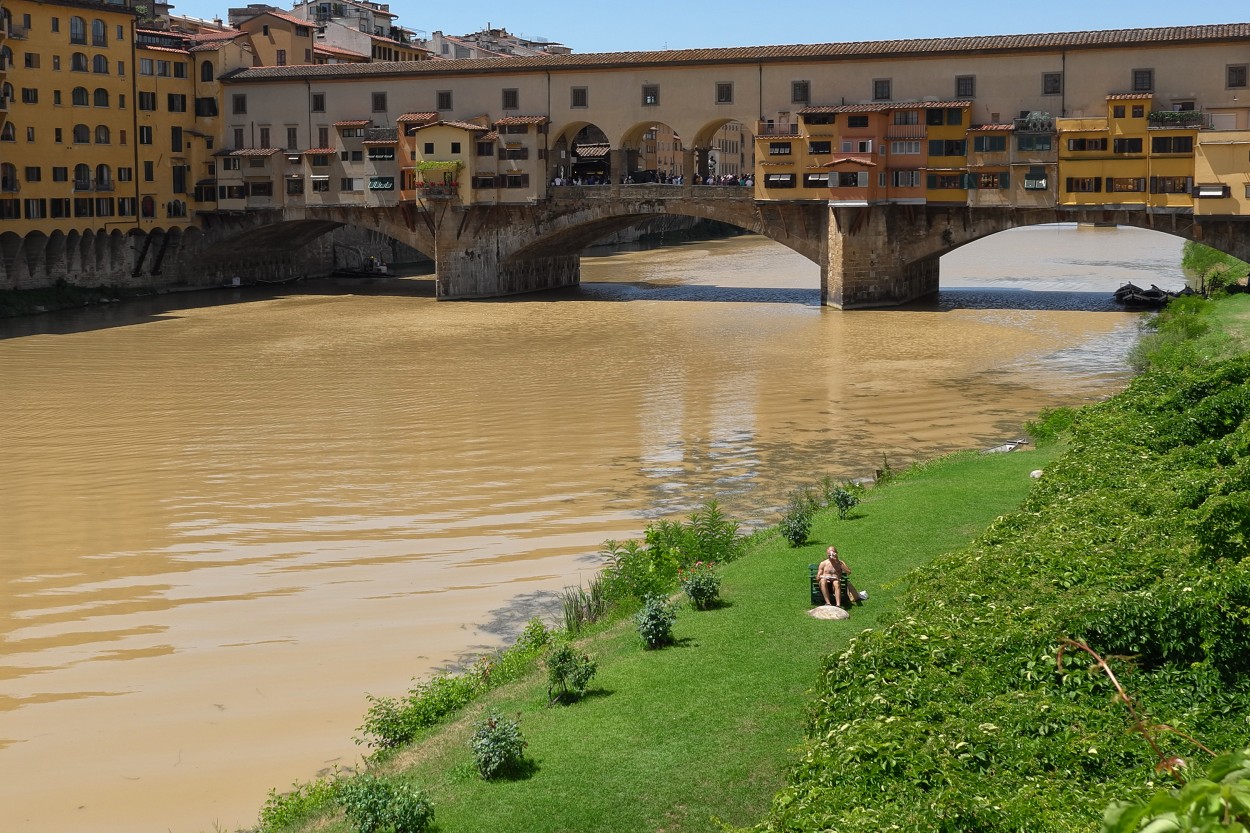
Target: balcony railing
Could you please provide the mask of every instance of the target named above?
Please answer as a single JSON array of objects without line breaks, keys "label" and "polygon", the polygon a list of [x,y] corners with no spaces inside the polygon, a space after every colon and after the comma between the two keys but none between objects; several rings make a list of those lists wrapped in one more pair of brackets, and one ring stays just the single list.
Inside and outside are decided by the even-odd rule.
[{"label": "balcony railing", "polygon": [[1148,114],[1148,126],[1156,128],[1205,128],[1210,126],[1209,116],[1205,112],[1193,110],[1185,111],[1153,111]]},{"label": "balcony railing", "polygon": [[7,180],[0,181],[0,192],[7,193],[16,193],[20,191],[20,182],[13,180]]},{"label": "balcony railing", "polygon": [[398,128],[384,128],[373,127],[365,129],[364,141],[392,141],[398,139]]},{"label": "balcony railing", "polygon": [[780,124],[761,122],[757,126],[756,135],[761,137],[772,136],[799,136],[799,126],[795,124],[784,123]]},{"label": "balcony railing", "polygon": [[1021,118],[1013,119],[1014,131],[1018,133],[1055,133],[1055,119],[1047,115],[1040,115]]},{"label": "balcony railing", "polygon": [[887,139],[912,139],[925,138],[927,134],[925,125],[898,125],[892,124],[887,126],[886,135]]},{"label": "balcony railing", "polygon": [[8,36],[17,40],[25,40],[28,36],[28,28],[14,23],[8,23]]}]

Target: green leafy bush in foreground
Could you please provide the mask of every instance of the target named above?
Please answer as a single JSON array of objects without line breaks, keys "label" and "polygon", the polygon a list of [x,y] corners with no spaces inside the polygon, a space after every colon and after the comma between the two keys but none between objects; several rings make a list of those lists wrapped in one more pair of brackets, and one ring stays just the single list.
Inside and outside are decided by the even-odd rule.
[{"label": "green leafy bush in foreground", "polygon": [[635,615],[634,619],[638,633],[646,649],[653,650],[672,644],[673,640],[672,630],[676,619],[676,610],[674,605],[663,596],[657,595],[649,595],[644,600],[643,606]]},{"label": "green leafy bush in foreground", "polygon": [[545,663],[548,669],[548,697],[551,702],[570,702],[580,698],[585,692],[597,669],[596,663],[586,654],[579,654],[568,642],[560,642],[551,648],[545,658]]},{"label": "green leafy bush in foreground", "polygon": [[1104,815],[1104,833],[1243,833],[1250,828],[1250,750],[1241,750],[1217,757],[1207,768],[1206,776],[1190,780],[1180,788],[1158,792],[1149,800],[1135,803],[1115,802]]},{"label": "green leafy bush in foreground", "polygon": [[515,772],[521,765],[526,744],[517,721],[489,710],[476,724],[470,743],[475,763],[482,777],[488,780]]},{"label": "green leafy bush in foreground", "polygon": [[339,789],[343,782],[342,778],[337,774],[303,783],[296,782],[290,791],[280,794],[274,789],[270,790],[259,815],[257,833],[275,833],[311,819],[322,812],[335,802]]},{"label": "green leafy bush in foreground", "polygon": [[423,833],[433,820],[433,808],[422,792],[411,784],[383,779],[367,774],[362,774],[343,782],[337,794],[337,801],[342,807],[347,818],[359,833]]},{"label": "green leafy bush in foreground", "polygon": [[1195,749],[1184,734],[1216,750],[1244,747],[1250,707],[1250,498],[1250,357],[1175,364],[1176,351],[1166,351],[1163,363],[1136,379],[1123,394],[1076,413],[1064,455],[1048,468],[1018,512],[1001,517],[969,548],[942,557],[914,578],[897,620],[858,635],[843,654],[828,659],[803,750],[761,831],[1022,831],[1056,833],[1097,830],[1103,810],[1113,799],[1140,803],[1171,779],[1155,772],[1159,757],[1132,729],[1110,683],[1085,656],[1056,661],[1057,648],[1066,637],[1080,641],[1111,661],[1123,683],[1155,722],[1175,728],[1160,741],[1162,755],[1188,758]]}]

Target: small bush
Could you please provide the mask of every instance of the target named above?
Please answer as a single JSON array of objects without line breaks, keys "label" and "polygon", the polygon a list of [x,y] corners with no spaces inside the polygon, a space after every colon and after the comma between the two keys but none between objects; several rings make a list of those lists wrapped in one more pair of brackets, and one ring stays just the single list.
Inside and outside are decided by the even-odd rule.
[{"label": "small bush", "polygon": [[891,465],[886,454],[882,453],[882,465],[875,473],[875,483],[878,485],[885,485],[891,482],[896,478],[897,474]]},{"label": "small bush", "polygon": [[523,759],[523,752],[526,745],[517,721],[500,715],[493,711],[488,711],[476,725],[470,743],[475,763],[482,777],[488,780],[517,771]]},{"label": "small bush", "polygon": [[811,529],[813,516],[819,507],[808,489],[801,489],[792,493],[786,511],[778,525],[779,530],[782,535],[792,547],[798,547],[806,544]]},{"label": "small bush", "polygon": [[530,619],[522,632],[518,637],[516,644],[519,649],[530,651],[544,647],[549,643],[551,634],[541,619],[535,617]]},{"label": "small bush", "polygon": [[844,485],[839,485],[833,489],[830,501],[830,505],[836,508],[839,518],[845,519],[849,511],[860,503],[860,498],[854,490]]},{"label": "small bush", "polygon": [[568,702],[578,699],[584,694],[597,669],[596,663],[587,655],[579,654],[567,643],[562,642],[552,647],[545,659],[548,670],[548,695],[551,702],[563,701]]},{"label": "small bush", "polygon": [[630,541],[620,544],[614,541],[606,541],[604,552],[609,561],[602,574],[605,585],[604,594],[607,599],[615,601],[642,600],[646,595],[667,593],[675,587],[679,563],[675,552],[665,547],[648,547],[637,541]]},{"label": "small bush", "polygon": [[607,595],[607,586],[603,575],[595,575],[589,583],[588,588],[576,587],[566,587],[561,593],[564,630],[571,636],[576,636],[587,626],[596,622],[610,609],[611,605]]},{"label": "small bush", "polygon": [[419,833],[427,829],[433,818],[432,805],[420,790],[410,784],[391,781],[364,774],[344,782],[338,792],[337,799],[348,819],[359,833],[374,833],[379,830],[391,833]]},{"label": "small bush", "polygon": [[404,698],[375,697],[367,695],[370,704],[360,730],[366,735],[365,742],[373,748],[390,749],[406,744],[422,729],[435,725],[438,721],[472,701],[482,689],[481,679],[477,676],[455,675],[439,675],[426,682],[414,686]]},{"label": "small bush", "polygon": [[665,597],[658,595],[648,595],[643,601],[643,608],[636,613],[634,618],[639,635],[643,642],[645,648],[649,650],[656,649],[672,644],[674,640],[672,631],[676,616],[676,609]]},{"label": "small bush", "polygon": [[337,774],[305,783],[296,782],[289,792],[280,794],[272,788],[259,814],[257,833],[275,833],[312,818],[334,803],[341,783]]},{"label": "small bush", "polygon": [[679,582],[695,610],[706,610],[716,605],[719,599],[720,583],[720,575],[716,572],[714,563],[700,561],[690,568],[679,572]]},{"label": "small bush", "polygon": [[690,516],[690,525],[694,532],[698,545],[697,560],[708,561],[733,561],[743,552],[744,541],[740,534],[740,524],[723,513],[716,500],[710,500]]}]

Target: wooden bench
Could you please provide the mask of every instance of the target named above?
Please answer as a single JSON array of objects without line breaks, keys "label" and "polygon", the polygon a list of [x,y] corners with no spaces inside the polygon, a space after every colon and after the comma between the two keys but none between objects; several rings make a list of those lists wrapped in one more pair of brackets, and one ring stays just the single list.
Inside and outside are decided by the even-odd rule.
[{"label": "wooden bench", "polygon": [[820,606],[825,604],[824,598],[819,586],[817,578],[818,568],[818,564],[809,564],[810,601],[812,606]]}]

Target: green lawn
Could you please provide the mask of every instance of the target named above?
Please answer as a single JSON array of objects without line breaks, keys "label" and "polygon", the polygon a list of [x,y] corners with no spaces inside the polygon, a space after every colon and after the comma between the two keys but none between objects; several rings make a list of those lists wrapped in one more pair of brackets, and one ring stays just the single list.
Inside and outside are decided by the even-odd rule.
[{"label": "green lawn", "polygon": [[[676,623],[677,646],[654,652],[643,651],[630,621],[619,622],[580,643],[600,664],[589,695],[574,706],[546,706],[545,679],[537,676],[492,692],[455,722],[436,729],[377,769],[411,776],[433,799],[437,828],[445,833],[525,831],[708,831],[716,818],[734,826],[753,825],[763,817],[803,736],[823,658],[843,650],[852,635],[893,611],[900,579],[944,551],[964,545],[998,515],[1017,506],[1030,486],[1029,471],[1050,462],[1052,451],[956,455],[916,468],[885,488],[870,492],[846,521],[822,512],[807,546],[791,550],[776,534],[762,540],[748,555],[724,568],[722,608],[701,613],[684,607]],[[525,778],[487,783],[476,776],[466,744],[472,722],[487,704],[520,717],[533,767]],[[820,560],[829,541],[835,541],[870,600],[846,622],[810,619],[806,565]],[[321,819],[320,829],[347,830],[343,820]]]}]

